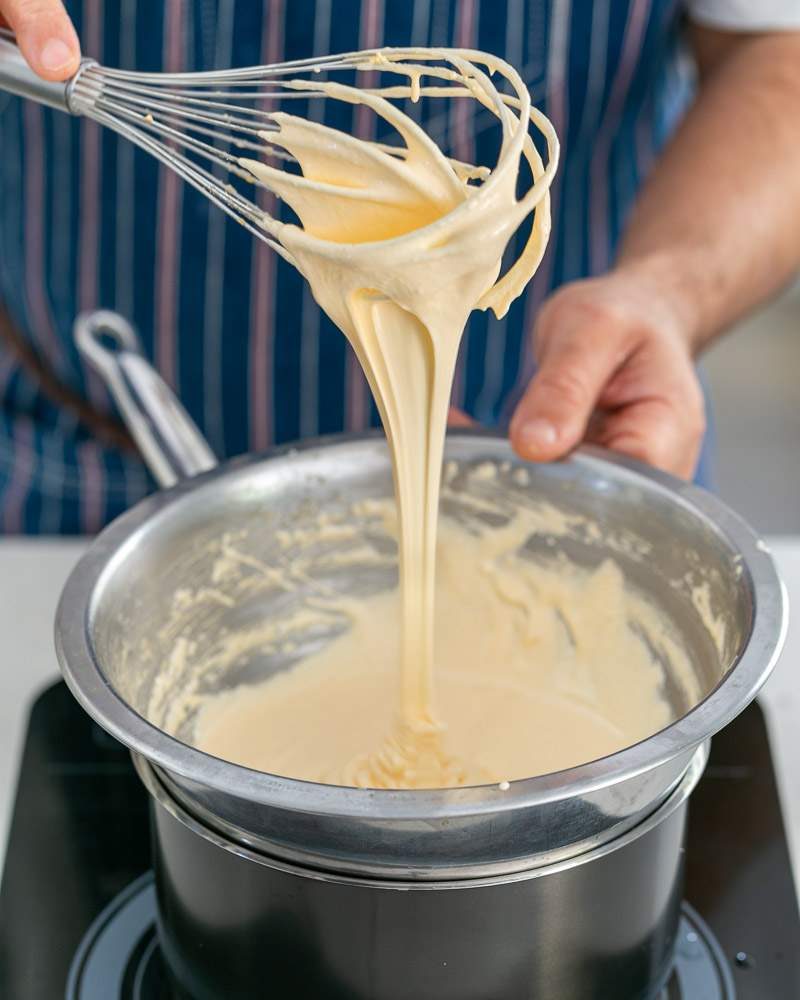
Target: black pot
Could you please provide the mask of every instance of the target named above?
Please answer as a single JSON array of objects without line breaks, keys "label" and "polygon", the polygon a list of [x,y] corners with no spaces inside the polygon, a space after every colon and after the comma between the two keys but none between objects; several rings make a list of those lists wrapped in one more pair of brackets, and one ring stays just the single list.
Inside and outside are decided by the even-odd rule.
[{"label": "black pot", "polygon": [[702,748],[682,783],[653,815],[617,840],[563,863],[539,867],[508,877],[435,882],[373,880],[289,865],[231,841],[192,818],[171,797],[149,764],[139,757],[135,763],[151,795],[161,945],[179,996],[196,1000],[252,1000],[256,998],[346,1000],[645,1000],[658,994],[669,974],[678,923],[683,879],[683,849],[687,799],[704,766],[706,754]]}]

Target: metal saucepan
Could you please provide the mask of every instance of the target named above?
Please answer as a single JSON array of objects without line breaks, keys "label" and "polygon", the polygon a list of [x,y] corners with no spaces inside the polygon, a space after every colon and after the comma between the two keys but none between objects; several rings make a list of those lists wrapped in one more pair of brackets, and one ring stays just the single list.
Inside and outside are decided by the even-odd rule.
[{"label": "metal saucepan", "polygon": [[[140,449],[163,490],[138,504],[99,535],[67,581],[57,614],[56,643],[62,670],[77,699],[100,724],[134,750],[138,770],[151,795],[161,943],[179,994],[202,1000],[249,998],[264,991],[364,1000],[552,1000],[648,1000],[660,990],[669,971],[681,897],[686,803],[706,761],[706,741],[752,700],[776,661],[786,629],[786,598],[767,549],[741,519],[704,491],[620,458],[588,448],[555,465],[525,466],[501,437],[473,432],[454,435],[447,444],[450,514],[470,498],[476,465],[494,464],[493,489],[522,503],[548,503],[594,528],[537,540],[590,567],[612,552],[630,580],[667,614],[689,652],[701,698],[690,699],[665,662],[665,688],[678,720],[634,747],[566,771],[495,786],[433,791],[374,791],[321,785],[253,771],[210,756],[191,746],[191,720],[169,721],[170,692],[194,683],[190,663],[171,673],[166,667],[176,636],[208,642],[214,634],[290,613],[285,591],[261,589],[234,602],[201,604],[174,620],[175,595],[212,586],[214,541],[233,531],[249,553],[269,565],[277,535],[320,513],[351,511],[355,500],[392,497],[388,452],[380,436],[327,439],[219,465],[177,400],[142,357],[132,329],[113,313],[80,318],[77,342],[105,378]],[[288,667],[311,646],[300,641],[281,655],[257,650],[203,681],[203,694],[262,679]],[[396,585],[396,574],[356,563],[325,582],[348,593]],[[711,635],[696,598],[698,583],[717,626]],[[319,575],[330,574],[329,560],[320,558]],[[316,578],[312,553],[307,577]],[[545,557],[533,544],[530,558]]]},{"label": "metal saucepan", "polygon": [[[517,482],[516,469],[525,465],[530,498],[594,520],[602,530],[554,540],[574,558],[594,565],[611,550],[629,577],[669,613],[690,652],[703,697],[699,704],[687,704],[679,687],[667,688],[680,718],[652,737],[610,756],[561,772],[514,782],[507,791],[491,786],[435,791],[375,791],[320,785],[258,772],[209,756],[191,745],[189,732],[170,733],[148,715],[153,691],[170,651],[158,644],[175,592],[210,578],[213,563],[203,544],[235,529],[244,539],[248,552],[269,562],[274,533],[297,523],[303,512],[340,509],[358,499],[392,496],[388,451],[381,436],[337,437],[230,461],[220,466],[175,397],[140,354],[133,330],[115,314],[101,313],[78,321],[77,342],[106,380],[135,439],[160,485],[177,484],[140,502],[99,534],[68,580],[56,615],[56,645],[63,674],[78,700],[99,723],[151,763],[176,800],[228,836],[289,861],[384,877],[432,878],[511,873],[574,855],[621,834],[655,809],[679,783],[697,747],[734,718],[755,695],[776,662],[786,629],[786,597],[770,553],[747,525],[716,498],[695,487],[638,464],[587,448],[557,464],[530,466],[518,459],[502,437],[472,432],[451,436],[446,459],[464,469],[490,461],[504,468],[499,487]],[[282,593],[261,593],[247,606],[205,608],[202,619],[182,622],[183,631],[238,628],[257,618],[284,613]],[[262,679],[292,663],[292,653],[279,658],[257,657],[208,683],[221,689],[236,681]],[[725,636],[713,642],[692,598],[692,583],[700,574]],[[358,566],[333,582],[345,592],[363,585]],[[393,585],[393,579],[376,580],[365,567],[369,587]]]}]

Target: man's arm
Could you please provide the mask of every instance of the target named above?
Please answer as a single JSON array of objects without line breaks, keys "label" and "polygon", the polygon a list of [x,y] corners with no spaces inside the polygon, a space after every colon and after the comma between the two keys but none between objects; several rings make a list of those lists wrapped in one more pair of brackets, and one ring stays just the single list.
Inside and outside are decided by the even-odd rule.
[{"label": "man's arm", "polygon": [[704,426],[702,397],[693,368],[694,355],[744,313],[773,294],[800,267],[800,32],[748,35],[692,26],[691,35],[702,77],[698,97],[643,189],[630,218],[615,268],[606,276],[564,286],[542,308],[535,332],[539,371],[518,408],[511,425],[512,442],[523,456],[541,461],[558,457],[586,438],[688,477],[694,469]]},{"label": "man's arm", "polygon": [[702,346],[747,311],[774,293],[791,277],[800,263],[800,32],[741,38],[697,26],[692,32],[702,83],[700,97],[645,187],[633,213],[619,256],[618,268],[648,273],[660,281],[681,310],[695,349]]}]

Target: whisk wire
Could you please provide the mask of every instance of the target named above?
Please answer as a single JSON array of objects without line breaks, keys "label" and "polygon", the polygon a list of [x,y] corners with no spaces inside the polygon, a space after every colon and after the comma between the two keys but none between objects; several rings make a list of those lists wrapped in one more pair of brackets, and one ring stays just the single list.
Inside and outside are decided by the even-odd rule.
[{"label": "whisk wire", "polygon": [[[479,52],[455,50],[396,49],[372,50],[296,60],[263,66],[187,73],[151,73],[108,68],[85,59],[75,77],[66,85],[45,84],[31,73],[10,41],[0,41],[0,87],[97,121],[149,153],[290,262],[295,262],[277,238],[282,224],[270,215],[262,190],[266,186],[244,166],[240,154],[250,154],[250,160],[270,159],[292,162],[295,158],[268,137],[281,128],[274,118],[274,108],[288,102],[322,100],[356,101],[366,95],[391,101],[473,98],[492,114],[486,116],[501,124],[504,150],[512,135],[525,145],[525,156],[532,165],[535,191],[526,203],[534,207],[545,193],[556,163],[543,167],[528,132],[531,121],[546,137],[551,161],[557,156],[557,141],[547,120],[531,109],[530,95],[518,73],[505,63]],[[353,74],[354,81],[359,72],[401,75],[402,82],[366,87],[359,91],[330,90],[329,74]],[[485,181],[491,171],[449,159],[454,171],[463,182]],[[408,151],[398,131],[394,132],[398,147],[388,142],[370,143],[380,154],[402,159]],[[227,180],[228,176],[254,184],[255,198],[248,198]],[[436,137],[447,121],[447,113],[430,118],[428,133]],[[374,104],[373,111],[391,120],[384,105]],[[10,36],[0,29],[0,40]],[[496,87],[490,77],[499,75]]]}]

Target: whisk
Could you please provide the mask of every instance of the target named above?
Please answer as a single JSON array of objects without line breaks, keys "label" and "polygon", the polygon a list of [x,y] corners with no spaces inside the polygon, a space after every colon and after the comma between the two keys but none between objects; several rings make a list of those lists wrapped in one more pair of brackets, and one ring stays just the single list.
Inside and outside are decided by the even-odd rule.
[{"label": "whisk", "polygon": [[[531,106],[530,96],[518,73],[505,63],[481,52],[438,49],[381,49],[220,71],[181,73],[145,73],[108,68],[85,58],[76,74],[66,83],[44,82],[29,69],[9,32],[0,29],[0,89],[106,126],[156,157],[255,235],[293,263],[292,256],[275,237],[274,222],[264,208],[233,185],[227,174],[266,187],[243,163],[245,156],[293,161],[293,156],[269,141],[271,132],[278,133],[274,110],[279,101],[332,97],[348,101],[345,86],[332,94],[326,82],[330,74],[345,72],[370,73],[369,82],[382,73],[401,74],[405,82],[367,88],[362,92],[388,99],[474,98],[495,115],[503,129],[503,148],[525,132],[525,157],[531,168],[535,190],[530,206],[545,198],[556,165],[558,145],[551,123]],[[465,183],[482,180],[490,172],[450,159],[454,170]],[[549,157],[546,169],[527,131],[532,121],[546,139]],[[403,158],[404,148],[375,142],[371,144],[392,156]],[[497,88],[490,77],[498,73],[509,93]]]}]

